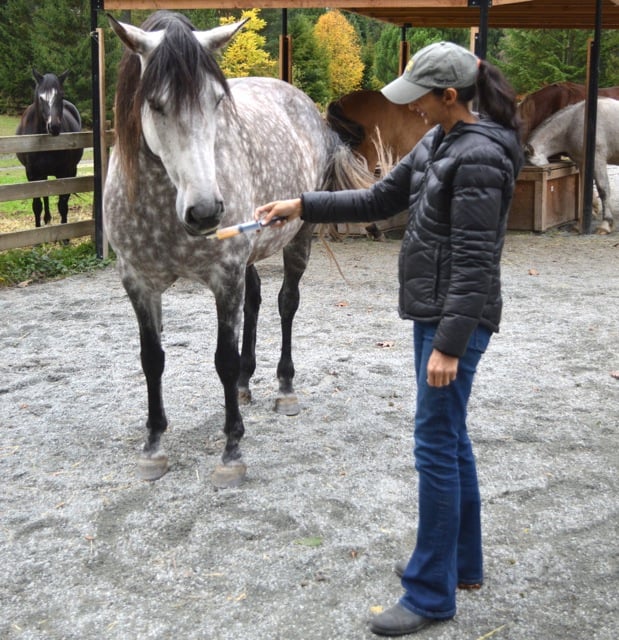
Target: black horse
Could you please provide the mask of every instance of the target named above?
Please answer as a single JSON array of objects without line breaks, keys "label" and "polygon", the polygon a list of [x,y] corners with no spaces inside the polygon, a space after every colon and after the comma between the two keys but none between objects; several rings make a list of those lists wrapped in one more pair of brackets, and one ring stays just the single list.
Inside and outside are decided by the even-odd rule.
[{"label": "black horse", "polygon": [[[68,74],[67,70],[59,76],[49,73],[42,75],[33,68],[33,74],[36,84],[33,103],[26,108],[15,134],[48,134],[55,136],[65,132],[81,132],[81,117],[76,107],[64,98],[63,84]],[[17,157],[25,168],[28,181],[47,180],[50,175],[59,178],[76,177],[77,167],[83,153],[83,149],[78,149],[18,153]],[[58,208],[62,224],[67,222],[69,194],[59,195]],[[43,207],[40,197],[35,197],[32,204],[36,227],[41,227],[41,214]],[[43,200],[45,210],[44,223],[49,224],[51,217],[49,206],[49,200],[46,195]]]}]

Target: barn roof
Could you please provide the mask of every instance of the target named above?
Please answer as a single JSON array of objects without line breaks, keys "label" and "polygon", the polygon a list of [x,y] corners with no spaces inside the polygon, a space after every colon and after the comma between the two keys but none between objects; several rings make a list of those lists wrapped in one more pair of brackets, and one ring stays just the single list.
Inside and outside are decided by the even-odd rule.
[{"label": "barn roof", "polygon": [[[105,9],[132,9],[153,10],[165,8],[174,10],[189,9],[239,9],[262,8],[276,9],[334,8],[346,10],[400,26],[425,27],[478,27],[480,20],[479,0],[105,0]],[[596,2],[589,0],[492,0],[488,13],[488,28],[521,28],[594,29],[596,17]],[[619,29],[619,0],[601,0],[601,29]]]}]

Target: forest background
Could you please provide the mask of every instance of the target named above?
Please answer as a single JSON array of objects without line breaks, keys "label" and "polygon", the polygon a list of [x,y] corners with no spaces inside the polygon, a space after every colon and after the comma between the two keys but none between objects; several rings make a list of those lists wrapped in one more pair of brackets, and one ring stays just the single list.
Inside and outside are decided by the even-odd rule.
[{"label": "forest background", "polygon": [[[33,88],[32,71],[60,73],[69,69],[69,77],[65,84],[66,97],[78,106],[86,128],[91,124],[90,2],[83,0],[0,0],[0,114],[19,115],[31,101]],[[322,108],[342,95],[361,88],[378,89],[397,76],[399,43],[402,33],[398,27],[350,13],[323,9],[287,9],[287,30],[293,41],[292,82],[304,91]],[[487,57],[505,73],[519,94],[524,94],[551,82],[570,81],[585,83],[587,42],[594,32],[585,30],[535,30],[493,29],[489,31]],[[225,11],[205,9],[183,11],[199,29],[206,29],[244,17],[250,18],[248,23],[222,55],[221,64],[228,77],[255,75],[278,77],[279,38],[282,30],[282,10]],[[117,68],[123,46],[109,29],[105,14],[100,14],[98,23],[105,31],[106,119],[112,122],[112,107]],[[619,31],[603,31],[601,42],[600,86],[619,85]],[[429,43],[443,38],[469,47],[469,29],[436,29],[411,27],[406,34],[412,52]],[[140,25],[150,11],[111,12],[122,21]]]}]

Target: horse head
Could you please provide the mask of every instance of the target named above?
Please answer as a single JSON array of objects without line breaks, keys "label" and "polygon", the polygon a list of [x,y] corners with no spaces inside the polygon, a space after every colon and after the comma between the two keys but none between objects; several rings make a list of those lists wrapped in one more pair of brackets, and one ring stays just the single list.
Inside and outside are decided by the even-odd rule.
[{"label": "horse head", "polygon": [[526,162],[532,165],[537,166],[543,166],[549,163],[548,157],[541,153],[535,150],[534,146],[527,142],[524,146],[524,153]]},{"label": "horse head", "polygon": [[39,120],[43,122],[48,133],[54,136],[60,135],[62,129],[64,98],[64,93],[63,84],[68,74],[68,70],[57,76],[51,73],[43,74],[39,73],[36,69],[33,69],[33,76],[36,84],[34,94],[34,104],[39,116]]},{"label": "horse head", "polygon": [[[224,201],[216,181],[215,162],[215,141],[217,130],[217,112],[223,109],[222,103],[230,99],[228,84],[213,55],[227,44],[247,20],[198,32],[184,16],[168,12],[158,12],[140,28],[119,22],[108,16],[112,29],[139,61],[139,77],[135,78],[133,95],[122,97],[120,72],[117,96],[117,109],[133,110],[134,127],[130,135],[141,137],[150,153],[157,157],[177,191],[176,204],[177,215],[187,231],[194,235],[208,234],[218,226],[224,213]],[[136,142],[128,140],[119,130],[120,154],[129,153],[125,147]],[[131,114],[124,113],[122,119],[117,112],[117,120],[131,120]]]}]

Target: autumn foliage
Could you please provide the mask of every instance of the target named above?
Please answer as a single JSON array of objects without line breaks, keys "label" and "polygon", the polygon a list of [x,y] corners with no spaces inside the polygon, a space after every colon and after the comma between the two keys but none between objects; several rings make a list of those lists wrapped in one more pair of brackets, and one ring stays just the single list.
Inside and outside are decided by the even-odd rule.
[{"label": "autumn foliage", "polygon": [[[272,58],[264,48],[267,39],[258,33],[266,26],[266,22],[261,18],[259,9],[243,10],[241,18],[248,20],[225,50],[220,63],[222,69],[227,77],[238,77],[259,76],[278,77],[278,62]],[[229,24],[236,21],[235,17],[220,18],[220,24]]]},{"label": "autumn foliage", "polygon": [[334,10],[323,14],[318,20],[314,28],[314,36],[320,47],[326,52],[328,59],[328,70],[331,93],[335,98],[361,88],[364,66],[361,57],[361,49],[357,33],[354,28],[340,11]]}]

